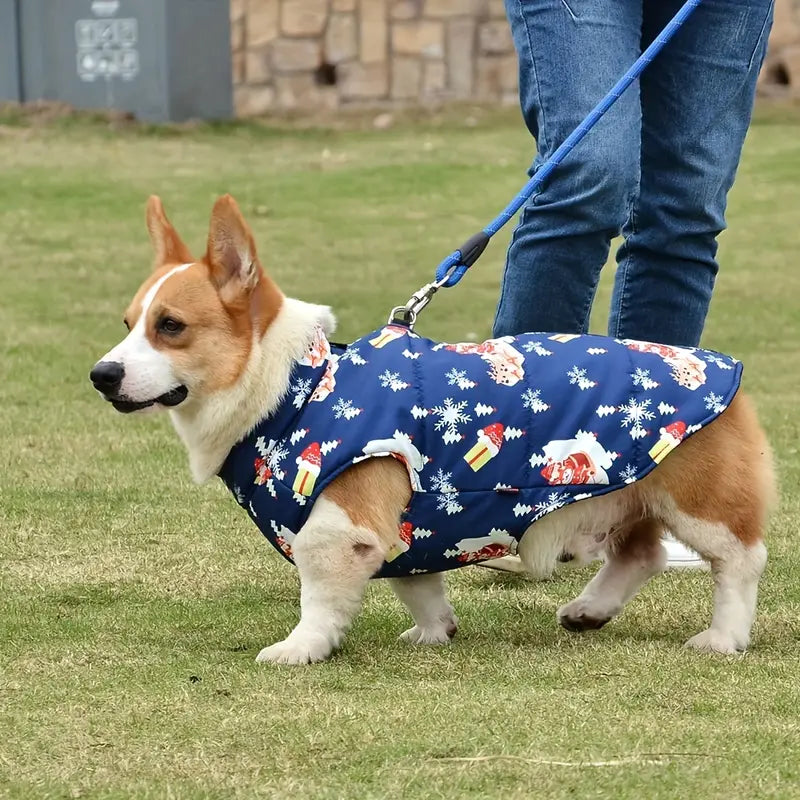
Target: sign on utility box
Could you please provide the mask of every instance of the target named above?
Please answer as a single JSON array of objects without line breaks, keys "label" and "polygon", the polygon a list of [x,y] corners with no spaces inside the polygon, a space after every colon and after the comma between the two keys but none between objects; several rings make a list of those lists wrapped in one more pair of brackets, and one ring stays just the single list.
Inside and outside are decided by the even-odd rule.
[{"label": "sign on utility box", "polygon": [[141,119],[153,121],[177,121],[193,118],[229,118],[232,114],[232,79],[229,0],[52,0],[17,0],[21,100],[56,99],[84,109],[113,109],[131,112]]}]

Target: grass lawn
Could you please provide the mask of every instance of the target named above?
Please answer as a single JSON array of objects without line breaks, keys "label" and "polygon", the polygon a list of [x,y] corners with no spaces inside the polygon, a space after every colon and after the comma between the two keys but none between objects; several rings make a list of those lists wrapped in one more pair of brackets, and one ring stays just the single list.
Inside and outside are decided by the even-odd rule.
[{"label": "grass lawn", "polygon": [[[233,192],[254,228],[263,261],[287,293],[335,306],[343,339],[371,330],[429,276],[440,259],[497,212],[522,182],[533,149],[516,113],[457,115],[399,124],[389,131],[240,126],[159,132],[64,118],[41,127],[9,114],[0,117],[0,247],[3,253],[0,299],[0,798],[490,797],[800,797],[800,558],[793,538],[800,513],[797,395],[800,370],[800,216],[800,113],[762,111],[750,134],[721,245],[722,269],[704,344],[739,356],[778,457],[783,499],[769,529],[770,554],[750,653],[738,658],[704,656],[681,649],[684,640],[708,625],[712,581],[706,573],[668,574],[652,582],[617,621],[595,635],[575,636],[556,627],[554,609],[578,593],[591,570],[538,584],[477,569],[463,569],[448,579],[462,629],[451,648],[412,648],[395,640],[409,621],[387,586],[375,581],[344,649],[326,665],[292,669],[254,664],[258,650],[284,636],[297,617],[298,580],[219,485],[192,486],[181,447],[165,417],[123,418],[99,400],[86,379],[92,362],[123,336],[122,311],[149,268],[151,255],[142,217],[146,195],[159,192],[179,230],[200,252],[214,196]],[[485,336],[490,330],[507,236],[502,234],[458,289],[442,293],[424,315],[419,330],[435,339]],[[612,274],[609,266],[598,298],[595,328],[602,331]]]}]

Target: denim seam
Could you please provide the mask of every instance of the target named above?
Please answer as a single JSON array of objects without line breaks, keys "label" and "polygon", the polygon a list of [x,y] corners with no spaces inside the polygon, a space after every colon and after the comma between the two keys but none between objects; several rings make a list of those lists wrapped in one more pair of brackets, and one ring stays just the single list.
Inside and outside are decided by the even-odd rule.
[{"label": "denim seam", "polygon": [[[513,245],[516,240],[519,228],[521,224],[525,210],[524,207],[520,215],[520,220],[512,233],[511,240],[507,249],[503,274],[500,287],[500,295],[496,309],[492,329],[492,336],[497,335],[497,326],[501,316],[501,311],[507,295],[507,276],[509,268],[510,252]],[[509,331],[504,331],[502,335],[507,335]]]},{"label": "denim seam", "polygon": [[[622,325],[622,319],[628,303],[628,297],[627,293],[629,269],[633,256],[628,253],[622,263],[618,265],[617,269],[623,268],[622,282],[619,294],[619,304],[615,327],[614,331],[609,333],[615,338],[619,338]],[[639,232],[636,223],[636,209],[634,205],[631,211],[630,218],[630,227],[632,236]]]},{"label": "denim seam", "polygon": [[587,333],[590,323],[591,312],[596,294],[597,288],[597,282],[595,282],[594,291],[589,292],[584,303],[581,315],[581,323],[579,332],[583,334]]},{"label": "denim seam", "polygon": [[562,4],[570,15],[573,21],[577,22],[578,18],[567,0],[561,0]]},{"label": "denim seam", "polygon": [[542,101],[539,74],[534,56],[534,52],[529,24],[522,7],[522,0],[518,0],[518,11],[525,27],[525,31],[527,40],[529,58],[532,66],[536,89],[536,98],[538,107],[542,120],[542,124],[539,128],[540,137],[544,140],[545,148],[537,147],[537,151],[541,152],[542,149],[547,149],[548,136],[546,132],[547,128],[544,107]]},{"label": "denim seam", "polygon": [[[641,197],[641,183],[643,138],[640,132],[640,142],[636,157],[637,161],[636,170],[637,179],[634,196],[631,198],[628,215],[631,233],[627,238],[634,236],[638,233],[637,218],[638,207]],[[627,290],[629,270],[633,256],[629,253],[621,264],[617,264],[617,270],[623,267],[622,282],[619,294],[619,304],[614,331],[609,331],[609,335],[619,339],[622,322],[623,312],[627,304]],[[643,126],[643,113],[641,127]]]},{"label": "denim seam", "polygon": [[764,40],[765,34],[773,19],[774,9],[774,0],[772,0],[767,9],[766,15],[748,64],[748,72],[752,70],[757,57],[759,53],[761,54],[759,68],[763,63],[765,52],[766,52],[762,45]]}]

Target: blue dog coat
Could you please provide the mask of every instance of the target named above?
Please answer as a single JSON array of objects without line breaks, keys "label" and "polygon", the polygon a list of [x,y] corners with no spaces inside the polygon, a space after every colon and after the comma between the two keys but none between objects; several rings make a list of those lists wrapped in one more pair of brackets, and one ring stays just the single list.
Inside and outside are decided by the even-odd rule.
[{"label": "blue dog coat", "polygon": [[514,552],[519,539],[534,521],[572,502],[616,490],[643,477],[687,437],[712,421],[727,407],[739,387],[742,368],[737,360],[711,351],[586,335],[534,334],[490,340],[480,344],[437,344],[400,326],[389,325],[345,347],[330,346],[320,331],[305,358],[297,363],[283,404],[232,449],[219,475],[274,547],[290,560],[292,544],[323,489],[341,472],[366,457],[392,456],[403,461],[414,493],[401,521],[398,539],[377,576],[388,577],[442,571]]}]

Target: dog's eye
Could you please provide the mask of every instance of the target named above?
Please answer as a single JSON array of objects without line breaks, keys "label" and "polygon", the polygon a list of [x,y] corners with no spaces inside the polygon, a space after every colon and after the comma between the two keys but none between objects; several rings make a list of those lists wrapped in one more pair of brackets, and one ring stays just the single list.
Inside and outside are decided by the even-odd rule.
[{"label": "dog's eye", "polygon": [[185,324],[170,317],[164,317],[159,321],[158,326],[159,331],[169,335],[175,335],[181,332],[186,327]]},{"label": "dog's eye", "polygon": [[127,318],[123,318],[123,323],[128,331],[130,331],[130,326],[128,321]]}]

